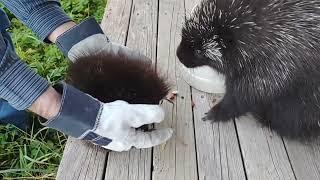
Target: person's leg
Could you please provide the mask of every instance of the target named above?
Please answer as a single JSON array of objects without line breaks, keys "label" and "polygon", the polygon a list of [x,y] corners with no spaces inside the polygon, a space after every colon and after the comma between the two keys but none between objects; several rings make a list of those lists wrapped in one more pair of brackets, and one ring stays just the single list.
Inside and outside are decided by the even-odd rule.
[{"label": "person's leg", "polygon": [[6,101],[2,99],[0,99],[0,124],[5,124],[3,125],[10,124],[14,125],[17,127],[24,130],[28,127],[28,113],[25,111],[19,111],[14,108]]}]

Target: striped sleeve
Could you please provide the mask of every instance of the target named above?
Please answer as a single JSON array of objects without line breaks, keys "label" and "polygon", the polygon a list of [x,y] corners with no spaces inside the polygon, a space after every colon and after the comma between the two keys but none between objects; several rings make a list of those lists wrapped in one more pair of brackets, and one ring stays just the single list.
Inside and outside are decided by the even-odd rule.
[{"label": "striped sleeve", "polygon": [[41,94],[49,87],[49,83],[45,79],[38,75],[23,62],[19,58],[14,51],[10,38],[9,34],[3,31],[0,35],[0,69],[0,98],[8,101],[10,105],[19,110],[23,110],[26,109],[32,105]]},{"label": "striped sleeve", "polygon": [[42,40],[47,41],[46,39],[51,32],[61,25],[66,22],[71,21],[67,14],[61,9],[59,0],[0,0],[12,13],[35,33],[36,33],[38,37]]},{"label": "striped sleeve", "polygon": [[1,76],[0,81],[0,97],[8,101],[10,105],[19,110],[24,110],[31,106],[38,97],[44,93],[44,92],[49,86],[48,82],[40,76],[38,75],[29,68],[27,66],[25,63],[19,60],[14,63],[12,67]]}]

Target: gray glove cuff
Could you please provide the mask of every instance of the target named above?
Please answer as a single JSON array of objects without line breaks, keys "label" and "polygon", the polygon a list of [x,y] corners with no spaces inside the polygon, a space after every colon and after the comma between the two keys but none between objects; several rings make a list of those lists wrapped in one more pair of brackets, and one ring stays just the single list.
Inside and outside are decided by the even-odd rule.
[{"label": "gray glove cuff", "polygon": [[101,108],[100,102],[89,96],[83,93],[70,85],[63,82],[53,87],[58,93],[62,94],[61,107],[57,116],[53,118],[48,120],[44,125],[57,129],[65,133],[74,137],[79,137],[83,135],[87,131],[93,129],[95,125],[97,117],[100,115],[100,106]]},{"label": "gray glove cuff", "polygon": [[63,82],[53,87],[61,94],[62,94],[61,107],[57,116],[47,121],[43,125],[56,129],[66,134],[80,139],[89,140],[94,143],[103,146],[105,146],[111,142],[111,140],[107,138],[99,136],[94,132],[99,122],[100,117],[102,108],[102,104],[97,100],[90,96],[67,84]]},{"label": "gray glove cuff", "polygon": [[94,131],[99,123],[101,113],[102,109],[102,104],[98,100],[63,82],[53,87],[62,95],[61,102],[61,106],[58,115],[55,117],[42,124],[49,127],[56,129],[68,135],[81,139],[90,141],[95,144],[102,146],[108,145],[112,140],[108,138],[97,135]]},{"label": "gray glove cuff", "polygon": [[66,57],[68,57],[68,53],[71,48],[76,44],[90,36],[97,34],[104,34],[101,28],[94,18],[89,18],[75,26],[58,37],[56,43],[58,47],[63,53]]}]

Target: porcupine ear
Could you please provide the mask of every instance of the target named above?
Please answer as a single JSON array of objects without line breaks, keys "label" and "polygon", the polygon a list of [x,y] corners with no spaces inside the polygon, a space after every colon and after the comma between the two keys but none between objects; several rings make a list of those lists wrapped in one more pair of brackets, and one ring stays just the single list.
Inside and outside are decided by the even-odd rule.
[{"label": "porcupine ear", "polygon": [[80,58],[74,63],[70,65],[67,76],[67,82],[86,93],[87,93],[105,103],[117,100],[123,100],[133,104],[158,104],[161,99],[165,98],[169,91],[169,86],[166,80],[157,73],[151,64],[147,62],[138,59],[130,60],[120,57],[111,57],[104,54],[98,54],[96,55],[92,55]]}]

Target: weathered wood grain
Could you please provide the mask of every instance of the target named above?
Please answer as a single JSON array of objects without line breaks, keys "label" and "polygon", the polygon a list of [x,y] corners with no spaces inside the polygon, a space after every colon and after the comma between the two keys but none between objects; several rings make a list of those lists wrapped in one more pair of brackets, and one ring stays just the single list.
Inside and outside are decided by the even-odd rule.
[{"label": "weathered wood grain", "polygon": [[116,42],[121,44],[125,44],[126,42],[129,24],[131,13],[132,4],[132,0],[108,0],[103,19],[101,23],[101,26],[106,35],[110,38],[111,41]]},{"label": "weathered wood grain", "polygon": [[293,180],[295,179],[293,171],[290,165],[290,162],[286,153],[286,150],[282,140],[279,136],[269,130],[269,128],[263,127],[259,124],[257,122],[251,115],[247,115],[236,119],[236,124],[237,128],[244,161],[248,179],[257,180]]},{"label": "weathered wood grain", "polygon": [[155,63],[156,59],[157,37],[157,30],[158,8],[158,0],[133,0],[133,5],[131,15],[131,19],[128,34],[127,46],[142,53],[151,59]]},{"label": "weathered wood grain", "polygon": [[309,144],[303,144],[296,141],[291,141],[284,139],[284,140],[290,160],[295,173],[297,179],[300,180],[319,180],[320,178],[320,142]]},{"label": "weathered wood grain", "polygon": [[[144,54],[150,58],[155,62],[156,57],[157,27],[157,22],[158,0],[151,0],[147,1],[143,0],[133,0],[132,7],[130,22],[127,39],[127,46]],[[152,148],[139,150],[135,149],[128,152],[118,153],[113,152],[109,153],[105,177],[106,180],[114,179],[129,180],[147,180],[151,179],[152,157]],[[130,13],[129,11],[126,13]]]},{"label": "weathered wood grain", "polygon": [[225,179],[239,179],[243,180],[246,179],[240,151],[236,132],[234,122],[230,121],[226,123],[219,123],[203,122],[201,119],[208,110],[221,99],[222,95],[217,94],[209,95],[194,89],[192,91],[192,95],[194,103],[194,113],[195,129],[196,141],[197,155],[198,165],[199,179],[203,180],[208,179],[222,180]]},{"label": "weathered wood grain", "polygon": [[162,105],[167,111],[165,122],[157,127],[165,126],[166,127],[171,126],[175,132],[175,136],[163,146],[159,146],[154,148],[153,164],[154,168],[152,175],[154,180],[172,179],[183,180],[192,180],[197,179],[197,167],[195,147],[194,131],[192,115],[190,88],[179,76],[177,69],[176,49],[180,39],[180,35],[181,25],[185,15],[184,1],[176,0],[160,0],[159,5],[158,46],[157,61],[157,66],[158,72],[165,74],[173,85],[173,89],[177,90],[179,95],[172,103],[166,102]]},{"label": "weathered wood grain", "polygon": [[106,172],[105,176],[105,180],[124,180],[128,179],[129,180],[149,180],[151,176],[151,151],[149,150],[138,150],[134,149],[129,152],[121,153],[114,152],[110,153],[108,159]]},{"label": "weathered wood grain", "polygon": [[103,179],[105,163],[107,152],[103,149],[99,147],[95,146],[90,143],[79,140],[73,138],[69,138],[67,142],[62,160],[60,164],[56,179],[59,180],[70,180],[77,179],[82,180],[89,179]]}]

